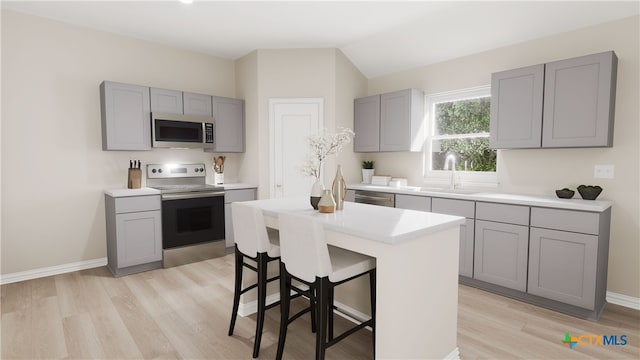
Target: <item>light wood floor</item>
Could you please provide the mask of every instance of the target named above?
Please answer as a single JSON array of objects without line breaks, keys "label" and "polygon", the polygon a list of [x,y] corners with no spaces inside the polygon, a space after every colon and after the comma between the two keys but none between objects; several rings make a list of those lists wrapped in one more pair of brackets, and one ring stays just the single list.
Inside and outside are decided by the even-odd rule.
[{"label": "light wood floor", "polygon": [[[1,286],[1,359],[69,358],[144,359],[169,358],[207,359],[251,359],[255,317],[238,318],[234,337],[227,337],[232,295],[233,257],[229,256],[169,269],[162,269],[114,279],[105,267],[5,285]],[[461,285],[459,293],[458,344],[462,359],[608,359],[640,357],[640,312],[609,304],[598,323],[582,320]],[[290,325],[285,352],[285,359],[311,359],[314,353],[314,336],[311,331],[307,315]],[[360,331],[327,351],[327,359],[366,359],[372,356],[370,331]],[[587,334],[627,336],[627,346],[580,346],[570,349],[561,343],[566,331],[574,336]],[[276,353],[279,312],[277,307],[268,311],[260,358],[273,359]],[[345,328],[350,323],[336,316],[336,328]],[[300,298],[295,306],[305,306]],[[397,324],[397,331],[402,331],[402,324]]]}]

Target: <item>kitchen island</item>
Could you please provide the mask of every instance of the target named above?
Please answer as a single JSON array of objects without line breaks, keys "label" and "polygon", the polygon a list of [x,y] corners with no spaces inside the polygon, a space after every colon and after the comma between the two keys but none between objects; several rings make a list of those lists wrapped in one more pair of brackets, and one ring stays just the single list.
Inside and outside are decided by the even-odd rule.
[{"label": "kitchen island", "polygon": [[310,207],[308,198],[288,198],[280,199],[257,200],[249,203],[262,208],[267,227],[278,228],[278,213],[293,212],[309,215],[323,222],[328,244],[375,257],[377,263],[376,359],[428,359],[458,358],[457,341],[458,251],[460,225],[464,223],[464,218],[455,216],[375,206],[346,202],[343,210],[330,214],[319,213]]}]

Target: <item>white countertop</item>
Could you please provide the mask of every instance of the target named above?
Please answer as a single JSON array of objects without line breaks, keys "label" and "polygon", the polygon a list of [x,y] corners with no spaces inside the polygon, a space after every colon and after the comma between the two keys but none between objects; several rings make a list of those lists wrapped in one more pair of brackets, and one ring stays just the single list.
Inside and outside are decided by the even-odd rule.
[{"label": "white countertop", "polygon": [[161,193],[159,190],[151,188],[143,187],[145,188],[135,189],[122,188],[116,189],[108,189],[104,191],[105,194],[114,197],[122,197],[137,196],[156,195],[160,195]]},{"label": "white countertop", "polygon": [[[146,187],[138,189],[132,189],[124,188],[110,189],[104,190],[104,193],[112,197],[122,197],[137,196],[156,195],[160,195],[161,193],[159,190]],[[257,185],[245,183],[231,183],[217,186],[225,190],[233,190],[248,189],[257,188]]]},{"label": "white countertop", "polygon": [[489,202],[542,207],[587,211],[598,212],[602,212],[613,206],[613,201],[605,200],[585,200],[581,199],[577,191],[573,199],[562,199],[550,196],[496,193],[480,191],[462,190],[448,190],[428,189],[410,186],[398,188],[394,187],[363,184],[348,184],[348,189],[376,191],[400,194],[445,198]]},{"label": "white countertop", "polygon": [[266,216],[277,217],[280,212],[295,212],[307,214],[323,221],[326,229],[371,240],[392,244],[435,233],[464,223],[466,219],[462,217],[418,211],[375,206],[350,202],[344,202],[344,210],[329,214],[324,214],[312,209],[308,198],[290,198],[257,200],[246,203],[253,204],[262,208]]}]

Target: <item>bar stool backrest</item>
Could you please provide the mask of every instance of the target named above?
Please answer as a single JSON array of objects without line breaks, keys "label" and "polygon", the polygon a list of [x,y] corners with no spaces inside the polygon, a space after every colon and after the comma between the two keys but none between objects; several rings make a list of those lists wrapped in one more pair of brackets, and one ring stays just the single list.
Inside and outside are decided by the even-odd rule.
[{"label": "bar stool backrest", "polygon": [[255,258],[258,253],[268,252],[271,246],[266,228],[262,211],[260,208],[240,202],[231,203],[233,228],[234,230],[234,240],[240,252],[247,256]]},{"label": "bar stool backrest", "polygon": [[332,273],[332,268],[323,228],[322,223],[308,216],[291,213],[281,213],[279,217],[280,245],[281,259],[289,273],[307,282],[314,282],[316,277],[325,277]]}]

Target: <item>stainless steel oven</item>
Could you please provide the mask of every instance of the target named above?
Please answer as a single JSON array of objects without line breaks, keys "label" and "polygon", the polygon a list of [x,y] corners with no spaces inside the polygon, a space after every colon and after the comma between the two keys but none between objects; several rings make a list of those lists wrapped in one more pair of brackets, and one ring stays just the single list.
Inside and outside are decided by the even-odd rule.
[{"label": "stainless steel oven", "polygon": [[205,184],[206,174],[205,164],[164,165],[149,164],[147,168],[147,186],[161,190],[163,254],[164,267],[170,267],[225,255],[225,232],[224,191],[222,187]]}]

